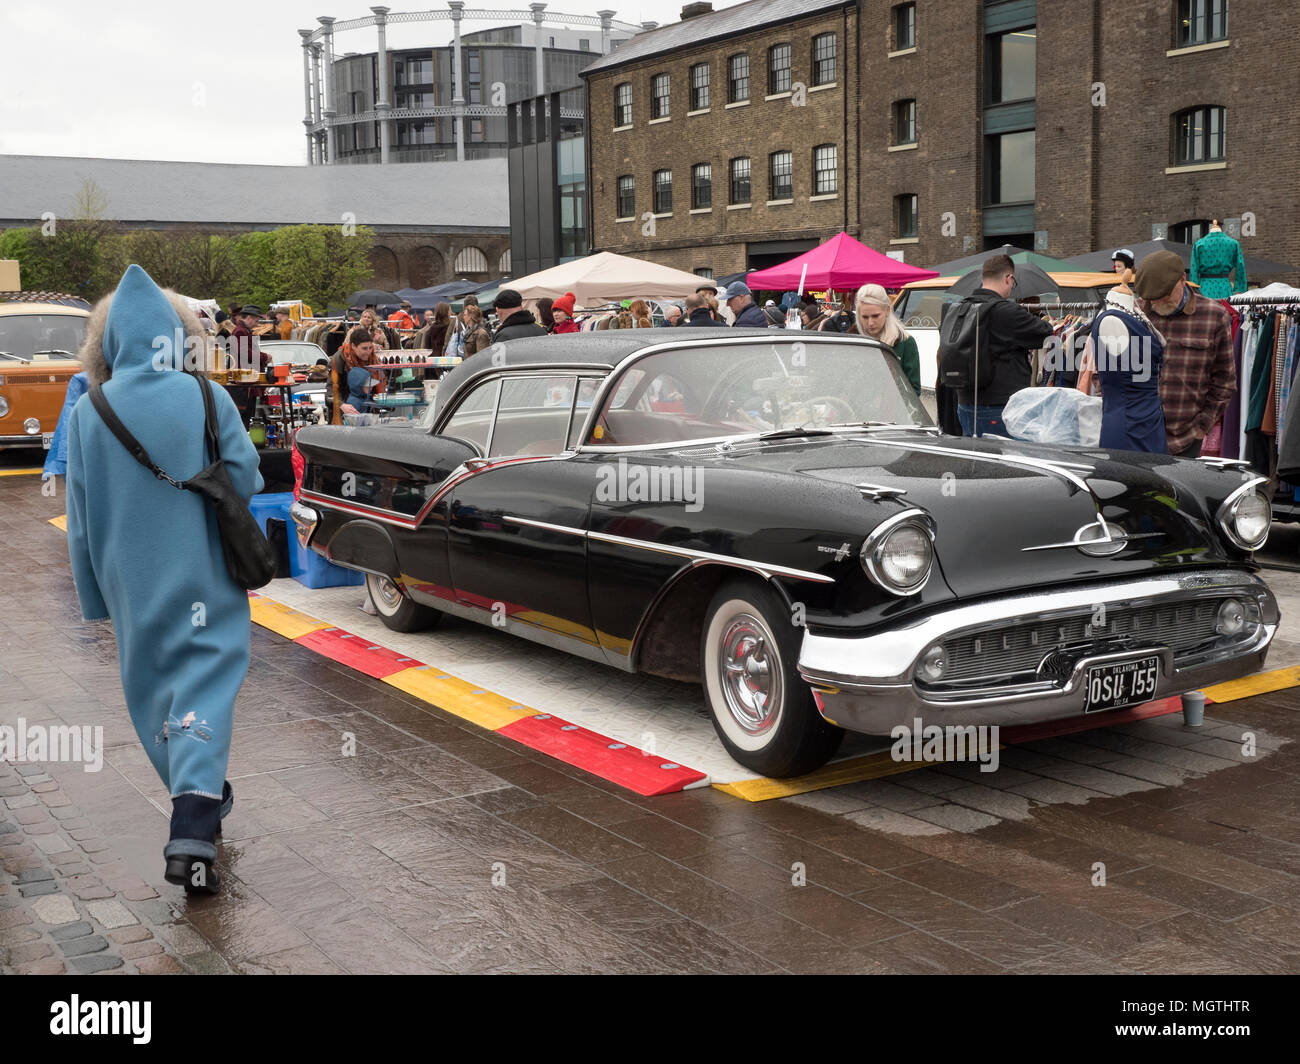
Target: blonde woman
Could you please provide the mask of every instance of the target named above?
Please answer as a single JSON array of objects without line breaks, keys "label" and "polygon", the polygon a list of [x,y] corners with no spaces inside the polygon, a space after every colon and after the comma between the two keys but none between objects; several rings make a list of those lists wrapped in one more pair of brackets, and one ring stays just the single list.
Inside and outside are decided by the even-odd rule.
[{"label": "blonde woman", "polygon": [[892,308],[892,303],[882,286],[868,283],[858,290],[854,304],[854,323],[848,331],[873,338],[890,346],[898,358],[906,378],[918,395],[921,389],[919,354],[916,342],[906,331]]}]

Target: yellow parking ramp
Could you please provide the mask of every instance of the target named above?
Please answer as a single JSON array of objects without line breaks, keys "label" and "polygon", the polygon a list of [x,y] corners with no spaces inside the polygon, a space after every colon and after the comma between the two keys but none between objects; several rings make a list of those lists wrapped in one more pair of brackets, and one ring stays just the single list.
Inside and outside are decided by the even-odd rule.
[{"label": "yellow parking ramp", "polygon": [[283,604],[263,596],[250,597],[251,618],[253,622],[291,640],[296,640],[302,636],[331,626],[325,622],[299,612]]},{"label": "yellow parking ramp", "polygon": [[491,731],[495,731],[522,718],[538,715],[537,711],[450,675],[433,666],[420,666],[405,669],[385,677],[383,681],[436,707]]},{"label": "yellow parking ramp", "polygon": [[1300,666],[1294,666],[1263,672],[1204,688],[1203,693],[1212,703],[1223,703],[1300,686]]},{"label": "yellow parking ramp", "polygon": [[66,534],[67,530],[67,516],[65,514],[49,519],[48,522],[61,530]]},{"label": "yellow parking ramp", "polygon": [[889,750],[832,763],[802,777],[783,779],[760,778],[723,784],[712,784],[716,789],[751,802],[770,800],[901,773],[931,766],[925,761],[896,761]]}]

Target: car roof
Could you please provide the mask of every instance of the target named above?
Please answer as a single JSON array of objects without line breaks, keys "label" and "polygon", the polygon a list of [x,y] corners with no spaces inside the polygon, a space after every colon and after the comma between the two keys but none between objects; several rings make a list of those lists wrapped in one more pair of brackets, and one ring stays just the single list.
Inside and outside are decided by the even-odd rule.
[{"label": "car roof", "polygon": [[63,315],[76,317],[89,318],[90,312],[83,308],[53,303],[16,301],[0,303],[0,316],[19,315]]},{"label": "car roof", "polygon": [[568,369],[612,370],[648,347],[724,341],[746,338],[765,338],[773,342],[794,342],[802,340],[853,341],[879,347],[876,342],[855,334],[823,333],[769,328],[703,328],[675,327],[612,330],[517,338],[483,350],[465,359],[440,379],[435,404],[439,412],[472,379],[495,370],[552,366]]}]

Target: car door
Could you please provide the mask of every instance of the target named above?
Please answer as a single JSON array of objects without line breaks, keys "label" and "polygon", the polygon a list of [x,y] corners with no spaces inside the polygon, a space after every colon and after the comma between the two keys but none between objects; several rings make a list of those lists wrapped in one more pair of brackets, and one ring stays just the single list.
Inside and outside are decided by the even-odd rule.
[{"label": "car door", "polygon": [[472,474],[457,481],[447,495],[451,578],[460,604],[483,611],[493,624],[572,651],[600,656],[598,641],[592,627],[587,589],[586,530],[593,487],[589,466],[571,462],[570,443],[591,402],[599,378],[583,377],[573,370],[503,375],[484,447],[485,457]]}]

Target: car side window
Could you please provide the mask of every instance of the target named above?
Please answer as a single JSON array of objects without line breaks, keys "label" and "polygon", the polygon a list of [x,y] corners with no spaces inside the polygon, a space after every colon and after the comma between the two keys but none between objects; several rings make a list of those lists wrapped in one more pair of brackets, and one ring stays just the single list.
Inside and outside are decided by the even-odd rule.
[{"label": "car side window", "polygon": [[444,427],[441,435],[463,439],[475,445],[482,451],[486,450],[501,384],[499,378],[481,384],[467,394]]},{"label": "car side window", "polygon": [[512,455],[554,455],[564,450],[569,432],[577,380],[576,376],[553,376],[549,377],[517,377],[503,381],[494,427],[489,442],[488,457]]},{"label": "car side window", "polygon": [[578,384],[578,392],[567,442],[567,449],[575,449],[581,444],[581,433],[597,393],[602,382],[600,378],[581,378]]}]

